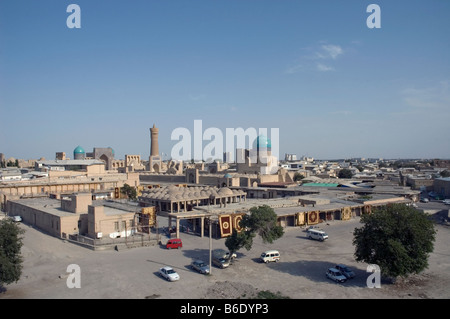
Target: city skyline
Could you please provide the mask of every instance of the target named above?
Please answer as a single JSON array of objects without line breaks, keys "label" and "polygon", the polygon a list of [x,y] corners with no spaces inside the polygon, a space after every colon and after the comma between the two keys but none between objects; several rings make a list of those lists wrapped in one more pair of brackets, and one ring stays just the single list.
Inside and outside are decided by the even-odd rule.
[{"label": "city skyline", "polygon": [[[448,39],[450,3],[442,1],[344,1],[293,1],[279,2],[268,0],[255,2],[198,0],[193,2],[134,1],[132,5],[124,1],[93,2],[75,1],[81,9],[81,29],[69,29],[66,23],[68,2],[42,1],[0,2],[0,152],[6,156],[24,159],[54,158],[56,152],[66,152],[68,158],[79,144],[88,152],[95,147],[113,147],[116,159],[123,159],[126,154],[138,154],[146,160],[150,153],[149,129],[155,124],[159,129],[160,153],[169,154],[177,141],[171,141],[171,133],[178,128],[193,130],[194,120],[202,120],[204,129],[214,126],[225,132],[226,128],[279,128],[279,159],[286,153],[323,159],[350,158],[450,158],[450,150],[447,145],[450,132],[450,43]],[[366,24],[367,8],[373,2],[381,7],[381,29],[371,29]]]}]

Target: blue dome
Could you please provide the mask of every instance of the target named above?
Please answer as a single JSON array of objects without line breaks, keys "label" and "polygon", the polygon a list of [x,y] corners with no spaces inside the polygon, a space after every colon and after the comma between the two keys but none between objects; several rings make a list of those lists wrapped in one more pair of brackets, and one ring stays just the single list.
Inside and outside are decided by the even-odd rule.
[{"label": "blue dome", "polygon": [[271,140],[269,139],[264,135],[261,135],[256,138],[254,143],[253,144],[253,148],[262,149],[260,148],[265,148],[270,149],[271,147]]},{"label": "blue dome", "polygon": [[77,146],[74,150],[74,154],[85,154],[85,150],[80,146]]}]

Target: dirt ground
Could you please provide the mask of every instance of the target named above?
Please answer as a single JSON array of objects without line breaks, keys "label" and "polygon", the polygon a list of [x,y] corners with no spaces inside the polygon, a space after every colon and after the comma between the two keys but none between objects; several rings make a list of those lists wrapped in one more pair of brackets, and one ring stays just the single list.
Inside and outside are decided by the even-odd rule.
[{"label": "dirt ground", "polygon": [[[429,299],[450,299],[450,227],[436,224],[437,234],[434,251],[430,256],[428,269],[422,273],[393,284],[382,281],[381,288],[367,288],[366,281],[369,275],[366,271],[367,265],[355,261],[353,256],[352,235],[354,228],[360,226],[358,217],[349,221],[335,221],[321,225],[331,238],[324,243],[307,239],[302,228],[288,228],[282,238],[269,246],[256,237],[251,251],[241,250],[231,266],[225,269],[212,268],[212,275],[206,276],[192,271],[188,265],[194,259],[209,260],[209,239],[182,233],[183,248],[179,250],[167,250],[160,246],[154,246],[121,250],[93,251],[49,236],[27,225],[20,225],[25,231],[22,253],[24,260],[23,274],[18,282],[2,288],[0,299],[45,299],[49,298],[68,299],[181,299],[242,299],[257,298],[260,291],[269,291],[294,299]],[[342,284],[336,284],[325,277],[326,269],[338,263],[348,264],[355,272],[357,277]],[[81,288],[68,288],[67,283],[69,273],[66,268],[72,264],[80,265]],[[181,279],[176,282],[168,282],[157,276],[158,268],[170,264],[180,275]],[[263,264],[258,261],[261,252],[270,249],[279,249],[282,260],[277,263]],[[212,249],[225,248],[224,239],[212,239]]]}]

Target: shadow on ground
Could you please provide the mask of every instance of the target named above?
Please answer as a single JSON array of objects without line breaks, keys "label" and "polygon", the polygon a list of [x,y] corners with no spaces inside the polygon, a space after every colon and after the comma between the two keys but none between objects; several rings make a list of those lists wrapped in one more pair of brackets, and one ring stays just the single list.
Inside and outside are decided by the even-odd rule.
[{"label": "shadow on ground", "polygon": [[[315,282],[332,283],[333,281],[325,276],[326,272],[328,268],[334,267],[337,263],[324,261],[320,261],[300,260],[302,261],[286,262],[282,261],[275,263],[270,263],[265,265],[271,269],[296,276],[301,276]],[[355,274],[355,278],[348,280],[341,285],[356,287],[367,287],[366,283],[367,279],[370,274],[362,270],[358,269],[352,268]]]}]

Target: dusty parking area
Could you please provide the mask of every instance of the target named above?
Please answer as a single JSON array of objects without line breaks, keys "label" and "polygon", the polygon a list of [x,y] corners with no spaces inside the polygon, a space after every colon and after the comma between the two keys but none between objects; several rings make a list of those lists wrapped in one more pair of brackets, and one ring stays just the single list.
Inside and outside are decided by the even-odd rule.
[{"label": "dusty parking area", "polygon": [[[213,267],[211,276],[202,275],[191,270],[188,266],[193,259],[209,260],[209,238],[182,233],[183,250],[167,250],[159,246],[146,247],[115,251],[92,251],[46,235],[26,225],[21,225],[25,231],[23,252],[24,264],[22,277],[17,283],[7,286],[0,294],[0,298],[66,298],[133,299],[153,298],[170,299],[175,298],[197,299],[212,298],[239,299],[254,298],[260,290],[269,290],[294,299],[311,298],[373,298],[450,298],[450,230],[448,226],[436,225],[438,232],[434,250],[429,259],[430,266],[425,272],[394,285],[383,282],[381,288],[367,289],[366,280],[370,274],[366,272],[366,264],[356,263],[353,256],[352,235],[353,229],[360,226],[359,217],[348,221],[334,221],[320,226],[329,234],[330,239],[324,243],[307,239],[302,228],[286,229],[284,237],[270,245],[265,245],[258,237],[250,251],[242,250],[238,252],[238,258],[229,268],[223,269]],[[356,277],[343,284],[336,284],[325,277],[326,269],[338,263],[343,263],[355,269]],[[79,265],[81,272],[81,288],[67,288],[67,267],[71,264]],[[157,275],[158,268],[170,264],[180,275],[181,279],[177,282],[167,282]],[[281,252],[281,262],[264,264],[257,261],[262,251],[275,248]],[[225,248],[224,239],[212,239],[213,248]]]}]

